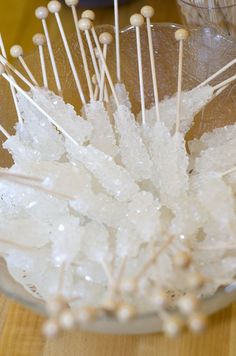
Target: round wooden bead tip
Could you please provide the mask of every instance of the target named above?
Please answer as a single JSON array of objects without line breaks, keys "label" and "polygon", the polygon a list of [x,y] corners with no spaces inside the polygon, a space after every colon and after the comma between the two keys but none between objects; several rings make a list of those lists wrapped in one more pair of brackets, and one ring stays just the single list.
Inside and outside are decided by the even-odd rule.
[{"label": "round wooden bead tip", "polygon": [[183,324],[181,319],[180,319],[176,316],[172,316],[168,318],[167,318],[164,323],[164,331],[168,336],[173,337],[177,336],[180,334]]},{"label": "round wooden bead tip", "polygon": [[138,288],[138,286],[135,280],[131,278],[128,278],[124,280],[121,286],[122,291],[127,293],[131,293],[135,292]]},{"label": "round wooden bead tip", "polygon": [[78,23],[79,29],[82,31],[90,30],[92,26],[92,23],[90,19],[86,18],[81,18]]},{"label": "round wooden bead tip", "polygon": [[3,64],[1,62],[0,65],[0,75],[1,75],[5,72],[5,68]]},{"label": "round wooden bead tip", "polygon": [[144,17],[140,14],[135,14],[131,16],[130,19],[130,24],[135,27],[141,27],[144,23]]},{"label": "round wooden bead tip", "polygon": [[108,312],[112,312],[116,311],[119,305],[119,303],[114,299],[109,299],[105,300],[102,306],[104,310]]},{"label": "round wooden bead tip", "polygon": [[184,29],[180,29],[176,31],[175,34],[175,38],[177,41],[186,40],[188,37],[188,31]]},{"label": "round wooden bead tip", "polygon": [[188,284],[191,289],[197,289],[201,288],[205,284],[205,280],[204,276],[200,273],[196,272],[192,272],[192,273],[188,275]]},{"label": "round wooden bead tip", "polygon": [[10,53],[13,58],[17,58],[23,55],[23,48],[19,45],[15,45],[11,47],[10,52]]},{"label": "round wooden bead tip", "polygon": [[147,6],[142,7],[141,12],[142,15],[146,18],[150,18],[154,16],[155,12],[153,7],[147,5]]},{"label": "round wooden bead tip", "polygon": [[113,36],[109,33],[107,32],[102,33],[99,37],[99,39],[100,43],[105,45],[105,44],[107,45],[111,44],[113,40]]},{"label": "round wooden bead tip", "polygon": [[80,323],[84,323],[88,322],[92,320],[96,317],[96,310],[94,308],[90,307],[83,307],[76,311],[75,317],[77,322]]},{"label": "round wooden bead tip", "polygon": [[92,21],[96,20],[95,19],[95,12],[91,10],[86,10],[82,13],[81,18],[86,18],[91,20]]},{"label": "round wooden bead tip", "polygon": [[159,291],[155,293],[152,297],[152,301],[156,307],[161,308],[163,308],[167,306],[168,304],[168,299],[166,293],[162,291]]},{"label": "round wooden bead tip", "polygon": [[75,320],[73,315],[71,311],[72,310],[68,310],[70,309],[64,311],[60,314],[59,319],[60,327],[64,330],[68,330],[68,331],[74,328],[75,324]]},{"label": "round wooden bead tip", "polygon": [[65,0],[65,4],[68,6],[77,6],[79,2],[79,0]]},{"label": "round wooden bead tip", "polygon": [[36,33],[33,37],[33,41],[34,45],[39,46],[43,46],[45,44],[46,40],[44,35],[39,33],[37,35]]},{"label": "round wooden bead tip", "polygon": [[175,255],[173,260],[176,267],[183,268],[188,268],[190,265],[192,261],[192,259],[190,255],[186,252],[184,251],[180,251]]},{"label": "round wooden bead tip", "polygon": [[49,314],[53,316],[57,316],[59,313],[68,308],[68,305],[63,297],[59,296],[57,296],[57,297],[49,299],[47,302],[47,307]]},{"label": "round wooden bead tip", "polygon": [[125,304],[121,304],[118,309],[116,313],[116,315],[119,321],[124,322],[128,322],[126,321],[130,320],[135,317],[136,312],[135,308],[131,305]]},{"label": "round wooden bead tip", "polygon": [[54,13],[56,13],[60,11],[61,9],[61,3],[58,1],[54,0],[49,2],[47,7],[48,7],[49,12]]},{"label": "round wooden bead tip", "polygon": [[178,304],[177,302],[180,311],[184,314],[192,314],[197,309],[198,305],[198,299],[193,295],[187,295],[182,297],[178,300]]},{"label": "round wooden bead tip", "polygon": [[53,338],[57,336],[59,332],[59,326],[57,322],[58,321],[53,320],[49,320],[45,322],[43,326],[43,333],[46,337],[51,338]]},{"label": "round wooden bead tip", "polygon": [[97,85],[97,78],[95,74],[92,76],[92,83],[95,85]]},{"label": "round wooden bead tip", "polygon": [[200,313],[194,313],[190,318],[188,324],[189,324],[189,328],[194,332],[199,333],[205,330],[207,326],[207,320],[206,316]]},{"label": "round wooden bead tip", "polygon": [[43,20],[41,19],[46,19],[48,17],[49,13],[47,8],[45,7],[38,7],[35,11],[35,15],[38,19]]}]

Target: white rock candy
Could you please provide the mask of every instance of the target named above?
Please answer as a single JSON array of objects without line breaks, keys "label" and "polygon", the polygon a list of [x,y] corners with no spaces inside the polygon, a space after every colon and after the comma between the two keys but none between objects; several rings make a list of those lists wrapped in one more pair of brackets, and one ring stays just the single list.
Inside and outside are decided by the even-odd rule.
[{"label": "white rock candy", "polygon": [[136,181],[140,181],[151,178],[152,163],[149,156],[146,148],[143,142],[141,137],[140,132],[138,125],[135,121],[135,117],[127,107],[121,104],[114,115],[116,127],[117,131],[119,135],[119,143],[121,158],[122,162],[126,168]]},{"label": "white rock candy", "polygon": [[182,134],[178,133],[173,136],[172,137],[164,123],[159,122],[153,127],[151,136],[149,149],[153,164],[153,183],[159,191],[162,204],[170,208],[174,208],[178,207],[180,200],[185,199],[189,187],[188,182],[188,167],[189,161],[185,146],[185,141]]},{"label": "white rock candy", "polygon": [[236,126],[235,124],[233,125],[228,125],[223,127],[217,128],[210,132],[205,133],[199,138],[201,139],[195,139],[189,142],[188,144],[191,154],[192,155],[199,156],[201,151],[206,149],[209,148],[214,148],[223,145],[227,142],[235,139],[236,135]]},{"label": "white rock candy", "polygon": [[149,242],[153,239],[157,239],[161,237],[159,235],[161,230],[160,215],[160,203],[158,199],[154,199],[153,195],[148,192],[143,191],[136,194],[128,205],[127,212],[124,218],[120,223],[117,233],[116,237],[117,243],[117,251],[118,255],[123,256],[128,255],[133,256],[137,256],[138,253],[142,244],[146,242]]},{"label": "white rock candy", "polygon": [[77,115],[75,111],[73,106],[64,102],[62,98],[47,90],[39,88],[35,88],[32,93],[33,98],[36,103],[48,114],[76,141],[81,144],[88,141],[91,136],[92,132],[92,125],[81,117]]},{"label": "white rock candy", "polygon": [[55,217],[63,216],[69,212],[68,207],[66,202],[61,199],[57,199],[53,196],[18,184],[9,183],[6,181],[0,181],[0,187],[1,191],[0,208],[1,216],[6,218],[6,216],[14,218],[14,217],[27,215],[40,221],[48,223],[49,221],[53,221]]},{"label": "white rock candy", "polygon": [[[208,85],[199,88],[195,88],[189,91],[183,91],[181,95],[181,113],[180,132],[185,133],[191,128],[193,121],[194,117],[213,97],[213,87]],[[176,112],[176,103],[177,99],[176,94],[175,96],[162,100],[159,104],[160,118],[165,124],[169,131],[173,133],[175,128]],[[152,126],[156,123],[156,110],[154,105],[152,108],[146,111],[146,120],[149,125]]]},{"label": "white rock candy", "polygon": [[51,242],[52,240],[52,258],[55,264],[60,266],[62,263],[66,262],[67,265],[73,262],[75,258],[81,250],[81,244],[82,236],[84,231],[80,224],[80,219],[76,217],[72,216],[64,216],[63,218],[61,217],[53,222],[52,231],[50,237]]},{"label": "white rock candy", "polygon": [[218,146],[213,146],[201,151],[200,155],[196,158],[194,166],[194,171],[197,172],[204,172],[204,173],[212,171],[217,171],[223,173],[229,169],[230,169],[236,165],[236,158],[235,154],[236,146],[236,137],[231,140],[225,142]]},{"label": "white rock candy", "polygon": [[[141,308],[148,308],[147,293],[152,286],[181,289],[185,290],[186,286],[173,266],[171,254],[187,247],[192,250],[196,269],[204,271],[215,281],[207,283],[204,293],[212,292],[222,283],[229,283],[234,277],[236,269],[233,252],[227,254],[225,249],[205,253],[203,258],[197,247],[206,248],[214,244],[229,243],[234,244],[236,228],[235,209],[236,174],[226,178],[213,171],[221,172],[235,165],[236,131],[234,126],[216,130],[211,134],[203,135],[200,140],[192,145],[195,156],[192,160],[193,175],[189,175],[189,157],[186,151],[184,135],[191,125],[195,114],[212,98],[213,91],[210,86],[182,93],[181,132],[174,135],[176,115],[176,96],[160,102],[161,122],[157,122],[153,109],[147,112],[147,126],[138,127],[130,110],[130,102],[124,84],[116,84],[116,91],[121,104],[114,115],[115,123],[119,138],[119,146],[117,146],[112,120],[102,103],[94,102],[86,106],[86,120],[76,114],[72,106],[65,104],[63,100],[51,92],[37,88],[31,94],[36,102],[73,138],[74,142],[65,137],[42,115],[19,95],[20,106],[24,123],[23,127],[18,124],[16,135],[5,142],[5,147],[12,152],[15,163],[9,171],[42,179],[46,192],[1,180],[0,219],[0,234],[9,241],[9,247],[0,242],[0,253],[6,257],[9,270],[13,277],[23,285],[27,291],[39,298],[46,299],[57,292],[60,279],[62,263],[66,262],[63,292],[69,297],[80,296],[78,303],[90,303],[97,305],[103,300],[107,287],[107,280],[101,262],[108,261],[114,255],[115,274],[120,269],[124,256],[128,257],[125,275],[133,277],[152,255],[154,244],[160,248],[168,233],[176,236],[170,248],[164,252],[142,282],[146,287],[142,297],[134,296],[133,302]],[[34,246],[28,251],[18,250],[14,243],[23,246]]]},{"label": "white rock candy", "polygon": [[95,222],[90,222],[84,226],[83,233],[81,241],[81,251],[89,260],[97,262],[100,262],[105,259],[109,251],[109,233],[107,229],[102,225]]},{"label": "white rock candy", "polygon": [[47,244],[49,240],[50,226],[42,221],[38,220],[32,217],[25,213],[25,214],[14,216],[5,216],[0,218],[0,234],[1,238],[12,243],[16,243],[22,246],[32,247],[39,248]]},{"label": "white rock candy", "polygon": [[219,174],[213,172],[209,172],[205,174],[197,175],[194,179],[194,183],[196,191],[197,198],[201,205],[202,210],[204,213],[205,220],[205,224],[203,224],[203,230],[215,237],[218,235],[226,239],[234,238],[236,231],[236,226],[235,203],[234,196],[232,190],[223,180]]},{"label": "white rock candy", "polygon": [[[124,105],[125,106],[129,109],[131,109],[132,106],[129,98],[129,94],[124,83],[116,83],[115,85],[115,89],[118,100],[120,105]],[[114,112],[117,110],[117,106],[113,96],[111,96],[109,101],[109,105],[110,105],[112,111]]]},{"label": "white rock candy", "polygon": [[[68,197],[68,204],[81,215],[85,216],[100,223],[113,227],[119,226],[120,221],[126,213],[126,204],[119,202],[106,194],[102,191],[96,192],[93,182],[92,177],[82,164],[78,163],[76,166],[69,163],[60,163],[56,162],[52,163],[42,162],[36,164],[32,164],[24,168],[24,173],[29,174],[35,177],[42,178],[44,182],[43,186],[50,191],[61,194],[61,200],[59,196],[52,196],[45,194],[39,194],[37,191],[32,193],[32,188],[29,191],[30,196],[28,200],[24,199],[20,206],[30,206],[30,211],[38,216],[40,213],[40,208],[42,205],[42,213],[46,214],[46,217],[52,215],[52,208],[62,215],[66,214],[66,210],[59,210],[68,206],[62,198]],[[23,190],[26,191],[26,188],[16,186],[17,192],[13,199],[19,199],[22,195]],[[14,172],[19,173],[23,173],[19,167],[14,167]],[[9,188],[4,196],[9,196]],[[42,204],[44,201],[46,205],[44,209]],[[37,199],[43,196],[40,201]],[[42,215],[39,218],[44,219]],[[3,209],[6,209],[4,204]],[[1,208],[1,200],[0,205]]]},{"label": "white rock candy", "polygon": [[139,189],[137,185],[131,176],[126,169],[121,166],[117,165],[112,158],[101,151],[95,148],[91,145],[85,146],[76,146],[67,141],[67,149],[69,153],[70,151],[71,160],[75,162],[78,161],[84,165],[96,178],[106,191],[120,201],[129,201],[132,197]]},{"label": "white rock candy", "polygon": [[21,110],[21,114],[24,119],[23,125],[18,123],[16,126],[16,134],[4,142],[3,148],[7,149],[13,157],[14,161],[20,164],[29,163],[33,161],[53,161],[60,160],[65,152],[65,150],[62,136],[57,131],[47,119],[40,114],[34,108],[30,108],[25,100],[21,97],[19,97],[19,103]]},{"label": "white rock candy", "polygon": [[110,120],[107,111],[106,111],[103,103],[98,101],[93,101],[86,105],[84,109],[86,113],[86,117],[88,121],[93,127],[93,131],[90,139],[90,143],[95,147],[101,150],[105,153],[113,157],[117,155],[118,151],[118,147],[116,145],[116,140]]}]

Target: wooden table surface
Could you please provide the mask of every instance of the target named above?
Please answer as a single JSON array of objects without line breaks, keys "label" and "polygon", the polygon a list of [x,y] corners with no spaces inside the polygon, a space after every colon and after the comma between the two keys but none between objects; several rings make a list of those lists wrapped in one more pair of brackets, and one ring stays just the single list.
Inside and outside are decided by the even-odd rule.
[{"label": "wooden table surface", "polygon": [[[202,335],[194,336],[187,332],[175,340],[169,340],[164,335],[131,336],[111,336],[90,334],[77,331],[71,334],[65,334],[55,341],[46,341],[41,334],[43,319],[19,305],[0,295],[0,356],[145,356],[236,356],[236,304],[213,316],[210,321],[208,330]],[[19,43],[23,45],[25,52],[32,49],[31,37],[36,32],[41,31],[40,23],[34,17],[34,10],[37,6],[47,4],[46,0],[0,0],[0,27],[8,49],[11,44]],[[175,22],[179,21],[174,0],[151,0],[147,2],[156,8],[156,21]],[[146,1],[137,0],[121,8],[121,18],[122,26],[128,23],[129,15],[139,10],[141,6],[146,5]],[[112,9],[97,11],[98,22],[107,23],[113,21]],[[67,30],[72,32],[73,26],[69,11],[65,9],[63,14]],[[51,21],[49,25],[53,38],[57,36],[55,22]]]}]

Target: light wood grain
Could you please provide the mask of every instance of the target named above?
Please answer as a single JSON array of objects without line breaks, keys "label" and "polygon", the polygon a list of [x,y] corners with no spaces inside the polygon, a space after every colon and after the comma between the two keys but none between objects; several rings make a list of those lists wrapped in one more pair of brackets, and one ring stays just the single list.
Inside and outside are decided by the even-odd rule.
[{"label": "light wood grain", "polygon": [[[95,335],[77,331],[71,334],[65,334],[55,341],[47,341],[41,336],[42,318],[3,297],[5,296],[0,296],[0,356],[145,356],[236,356],[236,304],[217,314],[210,319],[209,327],[205,334],[198,336],[193,336],[188,331],[176,340],[169,340],[164,335],[130,336],[117,336]],[[43,0],[10,0],[6,1],[0,0],[0,24],[7,48],[14,43],[21,43],[26,51],[33,48],[31,41],[32,34],[41,30],[40,24],[34,17],[34,10],[37,6],[48,3]],[[155,21],[178,22],[178,17],[174,1],[170,0],[149,0],[148,3],[155,6],[156,12]],[[137,0],[121,8],[121,25],[125,26],[128,22],[129,16],[140,9],[140,7],[146,4],[146,0]],[[112,10],[99,10],[97,14],[97,22],[110,23],[114,20]],[[63,12],[65,26],[68,32],[74,31],[69,10],[65,8]],[[49,24],[53,39],[58,35],[53,18]]]}]

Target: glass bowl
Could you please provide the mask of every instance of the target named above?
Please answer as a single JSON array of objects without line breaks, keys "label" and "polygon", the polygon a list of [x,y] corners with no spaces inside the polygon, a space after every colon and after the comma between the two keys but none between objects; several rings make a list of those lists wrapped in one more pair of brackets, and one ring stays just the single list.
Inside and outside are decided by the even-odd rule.
[{"label": "glass bowl", "polygon": [[[218,33],[213,28],[206,27],[190,31],[191,35],[184,45],[183,86],[185,90],[193,88],[231,60],[236,57],[236,48],[231,40]],[[173,24],[155,24],[152,28],[160,98],[174,94],[177,87],[178,45],[175,40],[174,33],[180,26]],[[194,125],[188,134],[187,140],[200,136],[205,132],[215,128],[234,123],[236,119],[236,90],[233,84],[209,104],[195,119]],[[162,324],[156,312],[140,315],[135,319],[124,324],[111,317],[105,317],[89,323],[83,327],[87,330],[105,333],[128,334],[151,333],[161,331]],[[129,27],[121,31],[121,50],[122,76],[130,94],[133,110],[137,114],[140,110],[140,106],[135,34],[133,28]],[[0,258],[0,289],[4,294],[38,313],[45,315],[47,314],[44,302],[40,301],[28,292],[10,276],[3,258]],[[58,41],[54,46],[55,53],[62,82],[65,100],[73,104],[78,112],[80,108],[80,103],[62,43]],[[225,307],[236,299],[236,283],[227,286],[223,286],[211,297],[202,299],[202,308],[208,315]],[[1,123],[9,132],[13,132],[13,128],[16,118],[9,88],[6,82],[1,77],[0,82],[0,92],[1,102],[0,111]],[[144,82],[147,107],[150,107],[153,101],[152,85],[149,60],[148,44],[146,30],[142,29],[141,33],[144,69]],[[38,81],[41,82],[39,57],[37,52],[33,52],[25,59]],[[75,33],[69,39],[73,54],[80,73],[82,82],[85,83],[78,46]],[[108,62],[111,73],[115,82],[115,49],[113,43],[109,48]],[[55,86],[50,65],[48,54],[46,54],[46,59],[50,88],[55,90]],[[5,151],[1,150],[2,166],[8,167],[11,163],[11,159]],[[233,67],[217,78],[217,83],[233,74]],[[96,29],[98,33],[105,31],[113,32],[113,26],[103,26]]]}]

